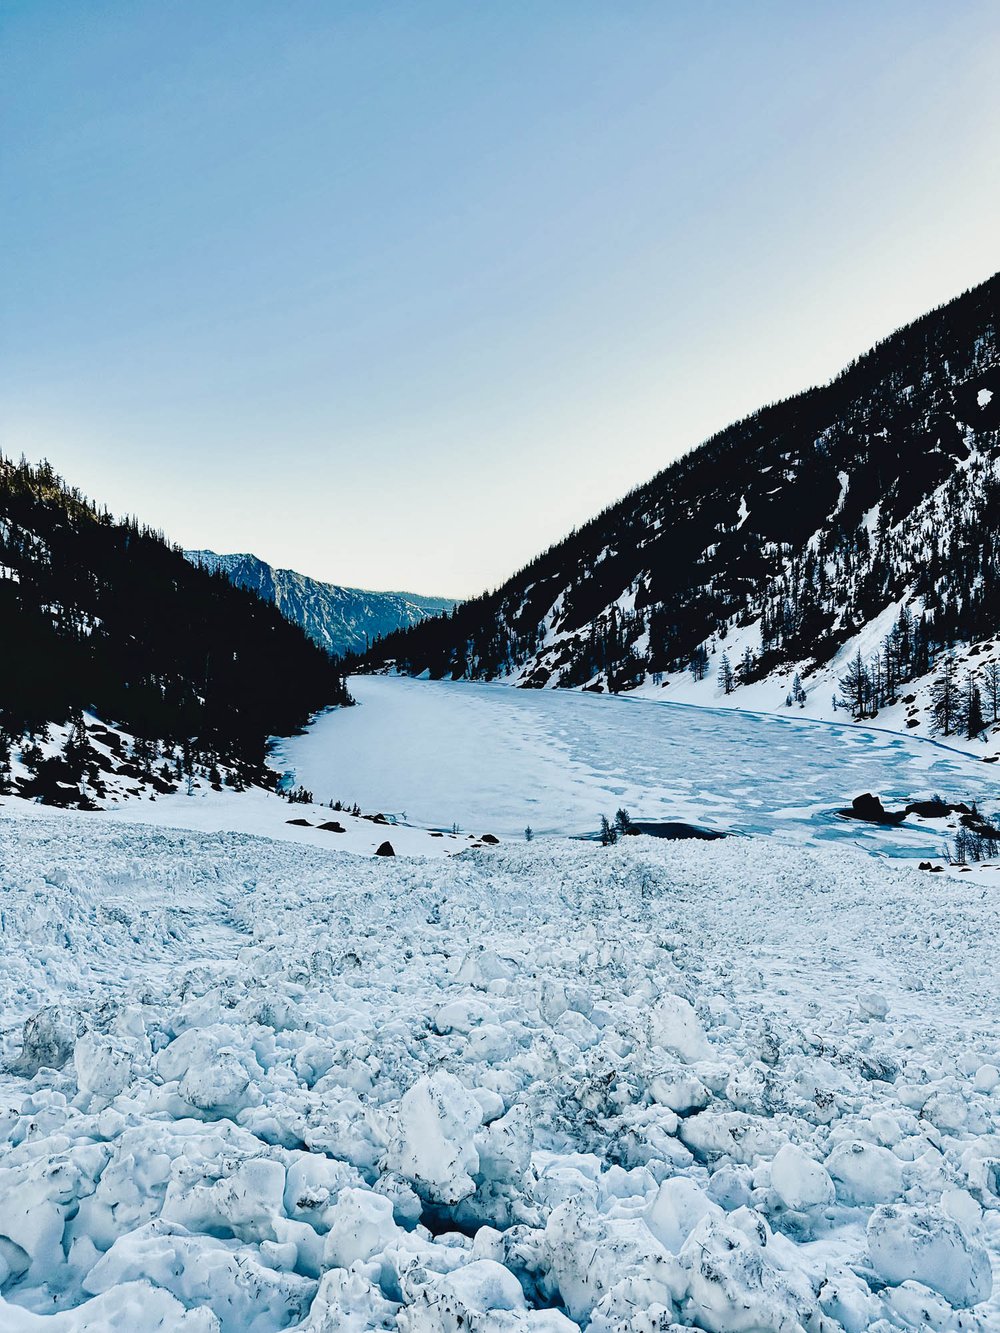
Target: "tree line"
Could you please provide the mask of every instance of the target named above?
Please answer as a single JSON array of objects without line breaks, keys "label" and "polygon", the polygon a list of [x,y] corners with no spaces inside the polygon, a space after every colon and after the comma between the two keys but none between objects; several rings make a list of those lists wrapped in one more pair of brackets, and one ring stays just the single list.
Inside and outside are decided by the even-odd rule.
[{"label": "tree line", "polygon": [[[859,649],[840,679],[840,696],[834,701],[848,710],[855,721],[873,717],[882,709],[898,702],[902,686],[927,674],[935,661],[934,644],[926,613],[916,617],[904,606],[880,649],[866,660]],[[931,685],[931,714],[933,731],[945,736],[964,735],[970,739],[978,737],[989,725],[1000,721],[1000,662],[988,661],[978,668],[974,666],[961,673],[953,652],[945,651],[938,655]]]}]

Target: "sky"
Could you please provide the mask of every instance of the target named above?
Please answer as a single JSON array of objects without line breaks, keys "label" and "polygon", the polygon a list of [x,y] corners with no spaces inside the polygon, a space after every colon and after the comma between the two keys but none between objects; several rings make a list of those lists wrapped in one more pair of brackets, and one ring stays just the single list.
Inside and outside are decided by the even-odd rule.
[{"label": "sky", "polygon": [[49,459],[68,479],[119,514],[136,514],[183,545],[246,552],[331,582],[465,597],[495,585],[570,530],[726,424],[766,403],[827,379],[883,335],[1000,269],[1000,12],[994,0],[815,4],[579,0],[266,2],[262,0],[4,0],[0,31],[0,451]]}]

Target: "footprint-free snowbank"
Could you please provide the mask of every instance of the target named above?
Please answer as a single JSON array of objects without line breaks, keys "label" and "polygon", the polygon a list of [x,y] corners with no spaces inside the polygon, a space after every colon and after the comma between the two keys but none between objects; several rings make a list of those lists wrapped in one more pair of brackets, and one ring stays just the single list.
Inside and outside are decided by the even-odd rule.
[{"label": "footprint-free snowbank", "polygon": [[683,1326],[721,1333],[998,1328],[994,1273],[1000,1251],[1000,1058],[995,987],[998,921],[980,886],[840,851],[798,850],[754,839],[687,845],[636,839],[610,849],[552,842],[469,853],[449,861],[369,861],[242,836],[160,832],[69,815],[0,824],[2,1060],[0,1109],[0,1327],[11,1332],[346,1333],[468,1333],[656,1333]]}]

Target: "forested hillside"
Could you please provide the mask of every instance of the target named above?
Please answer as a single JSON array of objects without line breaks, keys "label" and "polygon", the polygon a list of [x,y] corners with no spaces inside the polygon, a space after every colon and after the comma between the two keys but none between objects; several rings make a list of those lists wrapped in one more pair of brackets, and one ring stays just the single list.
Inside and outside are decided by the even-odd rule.
[{"label": "forested hillside", "polygon": [[0,748],[0,770],[9,764],[9,750],[23,735],[41,736],[49,724],[77,721],[77,741],[84,743],[80,714],[85,710],[141,739],[146,769],[157,756],[190,764],[192,755],[244,766],[261,765],[268,735],[292,732],[317,708],[349,701],[343,681],[329,658],[269,603],[190,563],[159,534],[131,520],[119,522],[63,482],[48,465],[0,460]]},{"label": "forested hillside", "polygon": [[712,678],[726,695],[752,683],[799,674],[806,690],[812,675],[855,639],[869,637],[859,698],[848,705],[865,716],[896,696],[902,684],[929,669],[942,650],[987,639],[1000,628],[1000,275],[883,340],[829,384],[763,409],[715,436],[537,558],[497,590],[472,600],[449,615],[388,636],[367,655],[366,667],[460,678],[505,678],[527,686],[581,686],[618,691],[659,683],[679,671]]}]

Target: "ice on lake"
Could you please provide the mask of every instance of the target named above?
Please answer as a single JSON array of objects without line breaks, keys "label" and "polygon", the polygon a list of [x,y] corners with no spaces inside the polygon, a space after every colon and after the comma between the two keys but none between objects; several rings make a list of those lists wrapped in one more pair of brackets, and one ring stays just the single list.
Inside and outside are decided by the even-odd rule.
[{"label": "ice on lake", "polygon": [[350,683],[359,707],[323,714],[304,735],[280,742],[276,758],[320,799],[344,799],[433,826],[517,836],[529,823],[538,834],[582,834],[594,830],[600,814],[625,806],[635,820],[687,822],[736,833],[764,833],[795,841],[841,839],[895,856],[939,856],[949,833],[941,827],[885,829],[840,819],[835,812],[862,791],[877,792],[888,805],[934,794],[991,807],[998,794],[996,775],[979,761],[931,741],[905,737],[867,726],[824,724],[805,719],[561,691],[536,691],[465,682],[434,682],[385,677],[358,677]]}]

